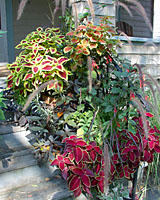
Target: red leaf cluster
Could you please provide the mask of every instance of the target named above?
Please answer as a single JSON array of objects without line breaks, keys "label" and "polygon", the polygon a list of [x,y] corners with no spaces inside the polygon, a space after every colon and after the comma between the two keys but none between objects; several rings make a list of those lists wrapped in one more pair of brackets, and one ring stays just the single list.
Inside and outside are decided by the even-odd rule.
[{"label": "red leaf cluster", "polygon": [[[148,138],[145,137],[145,133],[144,131],[142,117],[135,117],[132,119],[136,122],[137,126],[137,130],[136,134],[131,133],[124,130],[118,133],[115,137],[115,144],[112,149],[114,153],[112,157],[111,158],[111,167],[110,171],[111,175],[111,180],[124,177],[128,179],[131,179],[131,174],[135,172],[135,171],[139,166],[140,162],[143,161],[150,163],[153,162],[154,153],[160,153],[160,143],[159,138],[160,137],[155,134],[160,133],[160,132],[156,127],[152,128],[147,120],[148,131],[149,129],[149,134]],[[148,118],[153,116],[153,115],[149,113],[147,113]],[[118,151],[117,149],[117,145],[119,149]]]},{"label": "red leaf cluster", "polygon": [[60,169],[62,171],[62,175],[64,179],[68,182],[69,188],[73,192],[75,197],[80,195],[83,191],[87,193],[92,197],[91,190],[90,192],[91,187],[94,187],[99,191],[103,193],[104,189],[104,161],[102,153],[102,149],[98,146],[97,146],[96,142],[91,142],[88,144],[82,139],[75,136],[71,136],[68,138],[66,138],[62,141],[65,142],[65,147],[64,152],[62,155],[58,155],[53,161],[50,165],[57,165]]}]

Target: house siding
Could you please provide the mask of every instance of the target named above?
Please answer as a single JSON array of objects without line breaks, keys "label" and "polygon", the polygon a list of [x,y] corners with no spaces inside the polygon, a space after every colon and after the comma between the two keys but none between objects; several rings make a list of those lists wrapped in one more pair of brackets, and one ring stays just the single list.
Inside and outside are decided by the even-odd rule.
[{"label": "house siding", "polygon": [[143,71],[145,71],[147,72],[156,78],[160,79],[160,44],[149,45],[142,43],[136,43],[131,47],[130,45],[126,44],[123,45],[122,49],[119,49],[118,51],[119,55],[131,61],[131,62],[134,66],[135,63],[140,65],[143,67]]},{"label": "house siding", "polygon": [[[128,7],[130,10],[133,16],[132,18],[124,8],[120,7],[120,21],[123,21],[127,23],[133,27],[133,36],[136,37],[143,37],[148,38],[152,37],[152,33],[150,29],[149,28],[148,24],[146,24],[146,23],[142,15],[143,14],[140,14],[129,6],[133,6],[133,4],[129,4],[128,2]],[[145,9],[148,19],[150,19],[150,23],[152,24],[152,0],[138,0]]]},{"label": "house siding", "polygon": [[[20,19],[18,21],[17,18],[17,13],[19,2],[19,0],[12,0],[13,2],[13,17],[14,37],[14,46],[16,46],[21,40],[25,38],[27,34],[33,31],[38,27],[42,27],[44,28],[52,26],[51,20],[48,18],[51,18],[51,12],[49,6],[50,5],[53,9],[53,1],[51,0],[32,0],[28,1],[28,2]],[[60,20],[56,17],[55,24],[55,26],[60,26],[61,24]],[[19,52],[18,50],[15,50],[15,56],[17,56]]]}]

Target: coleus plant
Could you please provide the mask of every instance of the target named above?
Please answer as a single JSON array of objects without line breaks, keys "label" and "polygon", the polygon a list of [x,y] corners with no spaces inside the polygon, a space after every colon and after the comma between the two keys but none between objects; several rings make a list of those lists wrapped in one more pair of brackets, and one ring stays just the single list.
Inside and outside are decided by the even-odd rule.
[{"label": "coleus plant", "polygon": [[79,196],[82,192],[88,193],[92,198],[91,188],[95,188],[101,193],[105,192],[104,191],[104,161],[102,151],[102,149],[93,141],[88,144],[82,139],[78,138],[74,135],[64,139],[65,144],[64,153],[61,155],[57,155],[55,159],[52,161],[51,165],[57,165],[61,171],[63,177],[67,182],[70,190],[73,191],[75,197]]},{"label": "coleus plant", "polygon": [[70,60],[64,56],[63,49],[65,41],[65,36],[61,35],[59,28],[48,28],[44,30],[40,27],[33,32],[27,35],[25,39],[21,41],[19,45],[16,46],[17,49],[21,49],[23,50],[16,59],[14,63],[7,65],[11,72],[11,74],[8,78],[7,83],[7,88],[12,88],[18,95],[26,97],[30,93],[34,90],[38,88],[38,86],[47,81],[51,80],[55,80],[55,82],[47,86],[48,91],[49,90],[53,89],[61,91],[63,88],[63,80],[66,81],[68,80],[68,75],[71,74],[65,64]]},{"label": "coleus plant", "polygon": [[112,37],[116,35],[116,31],[109,25],[108,25],[110,21],[108,17],[102,19],[100,24],[99,25],[95,25],[91,22],[90,21],[85,25],[79,25],[76,29],[76,30],[68,32],[66,35],[67,35],[70,42],[68,44],[64,49],[65,54],[66,53],[70,53],[71,60],[72,58],[73,60],[72,69],[76,71],[76,70],[80,71],[80,69],[86,67],[86,61],[88,56],[91,56],[92,60],[92,62],[96,67],[98,63],[99,65],[100,57],[103,56],[107,56],[107,53],[111,53],[116,54],[115,47],[116,49],[116,44],[120,42],[119,41],[115,39],[111,39]]},{"label": "coleus plant", "polygon": [[[133,117],[132,119],[136,124],[136,132],[134,135],[133,133],[126,130],[119,131],[114,138],[116,142],[115,143],[112,148],[113,153],[111,159],[111,168],[110,172],[111,174],[111,178],[112,182],[115,178],[122,178],[124,177],[130,180],[132,179],[131,174],[135,173],[135,172],[138,168],[141,162],[153,163],[154,154],[156,153],[160,153],[160,145],[159,136],[156,134],[160,134],[160,130],[158,130],[154,125],[154,128],[151,127],[148,120],[147,121],[148,131],[149,133],[148,138],[146,138],[142,117]],[[147,118],[148,117],[152,117],[154,116],[150,113],[146,113]],[[117,151],[117,147],[118,145],[118,149]]]}]

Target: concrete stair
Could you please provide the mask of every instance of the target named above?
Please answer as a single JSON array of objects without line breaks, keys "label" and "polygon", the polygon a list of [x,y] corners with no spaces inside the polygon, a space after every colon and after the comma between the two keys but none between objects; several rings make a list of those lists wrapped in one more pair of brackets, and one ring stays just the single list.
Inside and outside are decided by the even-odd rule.
[{"label": "concrete stair", "polygon": [[49,166],[49,164],[44,164],[40,167],[37,163],[37,160],[34,158],[33,149],[28,140],[26,136],[30,133],[23,128],[17,126],[11,125],[1,125],[0,128],[0,200],[52,200],[50,199],[57,200],[69,200],[73,199],[70,192],[68,191],[66,183],[61,177],[60,175],[56,173],[55,168]]},{"label": "concrete stair", "polygon": [[6,65],[8,64],[6,63],[0,63],[0,77],[5,77],[9,75],[10,73],[10,72]]}]

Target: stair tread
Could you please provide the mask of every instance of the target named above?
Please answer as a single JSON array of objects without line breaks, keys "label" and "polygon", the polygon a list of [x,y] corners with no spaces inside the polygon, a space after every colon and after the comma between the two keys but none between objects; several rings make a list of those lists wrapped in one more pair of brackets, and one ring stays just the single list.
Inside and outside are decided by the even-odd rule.
[{"label": "stair tread", "polygon": [[24,131],[27,129],[24,127],[17,126],[16,124],[12,124],[10,125],[5,126],[7,125],[1,125],[0,128],[0,135],[8,134],[13,133]]},{"label": "stair tread", "polygon": [[0,199],[3,200],[29,200],[50,200],[54,199],[52,200],[71,200],[73,199],[70,192],[68,191],[67,186],[65,181],[59,178],[55,178],[55,177],[51,179],[47,179],[47,181],[40,182],[36,184],[30,184],[26,185],[23,187],[12,190],[7,193],[0,196]]},{"label": "stair tread", "polygon": [[13,133],[2,135],[0,139],[0,150],[5,153],[9,153],[10,152],[22,150],[28,148],[33,148],[29,142],[28,143],[28,138],[26,136],[31,132],[29,131],[21,131],[19,132]]},{"label": "stair tread", "polygon": [[[2,159],[1,161],[0,159],[0,174],[3,173],[16,170],[19,169],[25,168],[31,166],[35,165],[37,164],[37,160],[36,160],[31,152],[30,153],[30,154],[25,155],[23,154],[18,156],[14,157],[12,155]],[[26,150],[25,153],[27,153]],[[15,156],[15,152],[14,155]],[[20,152],[19,153],[20,155]]]}]

